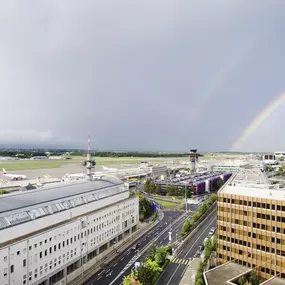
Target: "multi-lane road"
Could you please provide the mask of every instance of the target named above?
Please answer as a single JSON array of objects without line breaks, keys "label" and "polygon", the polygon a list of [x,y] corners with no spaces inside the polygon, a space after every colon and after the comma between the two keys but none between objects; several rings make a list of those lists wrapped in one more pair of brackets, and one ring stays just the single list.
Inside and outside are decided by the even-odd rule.
[{"label": "multi-lane road", "polygon": [[[99,273],[93,276],[84,284],[89,285],[94,285],[98,284],[103,285],[120,285],[123,281],[123,277],[131,273],[132,268],[133,269],[135,262],[139,262],[143,260],[147,253],[149,247],[153,242],[158,246],[167,245],[169,242],[169,232],[172,231],[172,242],[174,242],[177,237],[179,241],[179,234],[182,230],[182,226],[186,218],[192,216],[193,212],[188,213],[176,211],[165,211],[163,219],[152,229],[146,233],[138,240],[129,246],[129,248],[122,252]],[[131,248],[136,244],[139,244],[139,251],[135,251]],[[192,211],[197,210],[198,206],[193,205]],[[177,248],[179,244],[178,240],[173,247]]]},{"label": "multi-lane road", "polygon": [[189,240],[185,242],[181,250],[164,271],[156,284],[159,285],[178,285],[183,276],[186,270],[190,260],[194,257],[195,253],[198,251],[199,247],[203,242],[208,235],[211,227],[216,227],[216,212],[214,215],[210,215],[206,218],[198,229],[194,232]]},{"label": "multi-lane road", "polygon": [[[190,205],[191,212],[171,211],[164,211],[164,217],[156,226],[147,232],[139,239],[133,242],[127,249],[120,253],[98,273],[93,276],[86,282],[83,284],[90,285],[122,285],[124,277],[130,274],[136,262],[142,261],[146,256],[150,245],[154,243],[158,246],[166,246],[169,242],[169,232],[172,232],[172,243],[175,249],[177,249],[181,241],[178,234],[182,231],[182,226],[186,218],[191,218],[194,212],[198,209],[199,205]],[[176,256],[168,266],[161,276],[157,283],[159,285],[179,284],[179,282],[183,275],[189,263],[190,258],[192,258],[209,233],[211,227],[216,226],[216,215],[207,217],[202,226],[198,228],[192,236],[179,251]],[[132,247],[137,244],[140,246],[138,251],[133,250]]]}]

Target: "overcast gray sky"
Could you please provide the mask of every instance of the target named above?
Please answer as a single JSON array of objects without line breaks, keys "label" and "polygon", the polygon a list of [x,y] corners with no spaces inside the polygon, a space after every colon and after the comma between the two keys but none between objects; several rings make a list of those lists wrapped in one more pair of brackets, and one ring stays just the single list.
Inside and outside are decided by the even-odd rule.
[{"label": "overcast gray sky", "polygon": [[[252,121],[272,100],[285,91],[285,31],[285,0],[179,1],[158,0],[154,1],[115,0],[65,1],[27,1],[2,1],[0,12],[0,82],[1,112],[0,143],[40,144],[45,145],[56,144],[68,147],[86,147],[88,132],[92,137],[92,148],[124,150],[158,150],[181,151],[197,148],[203,151],[222,151],[231,149],[235,141]],[[285,150],[285,135],[284,130],[285,102],[244,141],[235,149],[243,151]]]}]

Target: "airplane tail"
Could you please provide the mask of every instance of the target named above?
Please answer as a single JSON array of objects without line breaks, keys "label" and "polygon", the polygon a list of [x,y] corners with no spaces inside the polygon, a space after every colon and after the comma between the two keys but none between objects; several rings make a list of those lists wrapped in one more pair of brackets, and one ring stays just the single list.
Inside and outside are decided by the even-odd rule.
[{"label": "airplane tail", "polygon": [[105,170],[109,169],[107,167],[103,166],[103,169]]},{"label": "airplane tail", "polygon": [[6,171],[3,167],[3,173],[6,174],[8,173]]}]

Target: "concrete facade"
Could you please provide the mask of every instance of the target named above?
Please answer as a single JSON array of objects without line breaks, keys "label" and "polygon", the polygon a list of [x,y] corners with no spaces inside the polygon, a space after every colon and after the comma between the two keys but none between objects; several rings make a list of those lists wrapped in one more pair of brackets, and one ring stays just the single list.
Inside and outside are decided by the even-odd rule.
[{"label": "concrete facade", "polygon": [[[0,213],[1,224],[0,231],[0,285],[35,284],[65,284],[77,277],[97,262],[107,252],[112,249],[134,230],[139,222],[139,209],[137,197],[129,197],[129,188],[120,181],[116,180],[102,188],[102,184],[100,180],[100,189],[95,189],[99,181],[92,181],[91,189],[94,184],[94,189],[86,192],[82,185],[78,183],[78,194],[70,197],[65,197],[55,201],[47,201],[41,205],[31,205],[27,208],[18,208]],[[10,194],[0,199],[20,199],[23,194],[19,193],[16,195]],[[68,184],[60,189],[63,193],[68,192]],[[31,190],[29,195],[42,190]],[[42,216],[36,216],[36,213],[42,213]],[[55,211],[55,204],[60,211]],[[77,186],[73,184],[73,188]]]}]

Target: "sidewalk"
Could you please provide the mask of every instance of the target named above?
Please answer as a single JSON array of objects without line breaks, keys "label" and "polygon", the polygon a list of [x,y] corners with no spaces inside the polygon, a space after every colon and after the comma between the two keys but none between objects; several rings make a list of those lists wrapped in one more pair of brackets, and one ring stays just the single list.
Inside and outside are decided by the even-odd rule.
[{"label": "sidewalk", "polygon": [[[161,213],[159,219],[155,220],[154,222],[148,223],[141,223],[138,230],[131,235],[124,241],[122,243],[118,243],[117,245],[112,247],[112,250],[108,251],[108,250],[104,253],[103,254],[101,259],[92,266],[86,270],[85,269],[84,273],[66,284],[71,285],[77,285],[82,284],[92,277],[94,275],[103,268],[115,258],[123,251],[127,248],[136,240],[142,237],[146,232],[150,230],[158,224],[165,214]],[[118,249],[120,250],[117,254],[116,250]]]},{"label": "sidewalk", "polygon": [[180,285],[195,285],[195,278],[198,267],[201,260],[201,258],[194,258],[191,262],[184,274],[179,284]]}]

